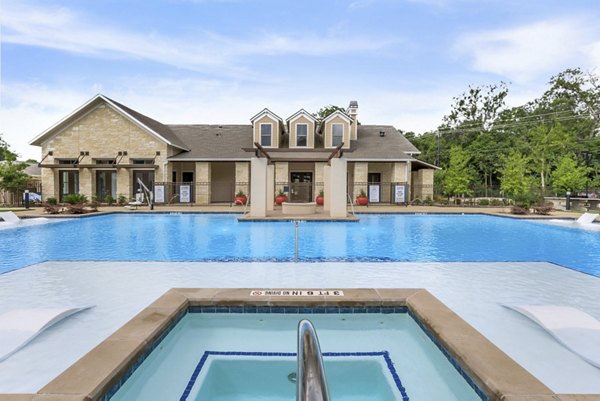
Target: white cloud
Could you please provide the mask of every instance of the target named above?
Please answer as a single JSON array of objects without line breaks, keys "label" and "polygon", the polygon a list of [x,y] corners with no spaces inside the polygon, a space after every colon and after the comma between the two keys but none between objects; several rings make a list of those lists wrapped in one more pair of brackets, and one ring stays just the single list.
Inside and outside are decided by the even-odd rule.
[{"label": "white cloud", "polygon": [[258,36],[241,39],[210,32],[202,32],[186,37],[165,36],[154,33],[141,33],[95,23],[92,17],[77,13],[67,8],[54,8],[28,5],[24,3],[11,2],[4,5],[2,18],[3,32],[2,42],[56,49],[91,56],[107,58],[122,57],[143,59],[197,71],[207,71],[221,75],[244,75],[247,79],[251,73],[241,66],[240,60],[245,57],[260,55],[307,55],[328,57],[359,52],[375,52],[399,41],[394,38],[377,38],[341,35],[333,33],[319,36],[318,32],[293,35],[285,35],[266,32]]},{"label": "white cloud", "polygon": [[563,18],[553,20],[541,21],[513,28],[487,31],[471,32],[460,37],[454,46],[453,50],[460,55],[465,55],[472,59],[472,68],[478,71],[494,73],[515,81],[526,82],[540,75],[549,75],[567,67],[578,66],[588,67],[596,62],[585,49],[598,38],[599,33],[594,24],[590,24],[585,18]]}]

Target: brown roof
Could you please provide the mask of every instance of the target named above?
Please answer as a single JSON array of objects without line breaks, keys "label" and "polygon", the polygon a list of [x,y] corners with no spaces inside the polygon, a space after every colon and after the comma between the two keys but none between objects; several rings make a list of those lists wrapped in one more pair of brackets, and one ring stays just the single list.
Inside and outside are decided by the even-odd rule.
[{"label": "brown roof", "polygon": [[175,135],[167,125],[161,123],[130,108],[107,97],[106,98],[111,102],[126,113],[162,137],[165,141],[174,146],[184,150],[189,150],[189,148],[183,143],[179,137]]},{"label": "brown roof", "polygon": [[[420,153],[418,149],[403,136],[395,127],[387,125],[359,125],[357,133],[358,137],[358,141],[352,141],[351,146],[352,152],[346,152],[344,155],[350,160],[377,160],[382,159],[399,160],[397,159],[407,160],[412,159],[409,154],[411,153],[415,154]],[[380,136],[380,132],[384,132],[384,137]]]},{"label": "brown roof", "polygon": [[169,160],[211,160],[218,159],[241,160],[249,160],[252,154],[242,150],[242,148],[251,148],[253,145],[252,141],[253,135],[252,125],[169,125],[170,130],[177,135],[187,146],[191,150],[180,153],[169,158]]}]

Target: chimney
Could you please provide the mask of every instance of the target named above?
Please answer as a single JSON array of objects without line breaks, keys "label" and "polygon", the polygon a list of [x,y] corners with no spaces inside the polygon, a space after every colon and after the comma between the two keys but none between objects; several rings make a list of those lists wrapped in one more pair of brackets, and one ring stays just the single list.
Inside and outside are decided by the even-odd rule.
[{"label": "chimney", "polygon": [[357,140],[357,131],[358,127],[357,118],[358,103],[356,100],[352,100],[349,104],[347,111],[347,112],[352,119],[351,132],[351,140]]}]

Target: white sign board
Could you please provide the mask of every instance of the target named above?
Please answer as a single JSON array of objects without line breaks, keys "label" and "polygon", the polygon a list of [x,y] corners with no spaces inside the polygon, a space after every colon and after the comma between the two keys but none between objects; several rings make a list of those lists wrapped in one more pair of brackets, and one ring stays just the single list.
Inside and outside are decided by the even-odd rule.
[{"label": "white sign board", "polygon": [[144,201],[144,194],[141,192],[137,192],[135,196],[136,200],[136,202],[143,203]]},{"label": "white sign board", "polygon": [[155,185],[154,190],[154,201],[157,203],[164,203],[165,201],[165,189],[164,185]]},{"label": "white sign board", "polygon": [[376,184],[372,185],[369,185],[368,190],[369,188],[369,202],[374,203],[376,203],[380,202],[380,185]]},{"label": "white sign board", "polygon": [[395,185],[394,188],[394,203],[406,203],[406,186],[404,185]]},{"label": "white sign board", "polygon": [[344,296],[343,291],[339,290],[296,290],[292,289],[282,290],[268,290],[263,289],[259,290],[254,290],[250,291],[250,297],[265,296],[273,296],[292,297],[296,296],[300,297],[321,296]]},{"label": "white sign board", "polygon": [[190,185],[180,185],[179,190],[179,192],[180,202],[185,203],[189,203],[190,201],[190,196],[191,192],[190,189]]}]

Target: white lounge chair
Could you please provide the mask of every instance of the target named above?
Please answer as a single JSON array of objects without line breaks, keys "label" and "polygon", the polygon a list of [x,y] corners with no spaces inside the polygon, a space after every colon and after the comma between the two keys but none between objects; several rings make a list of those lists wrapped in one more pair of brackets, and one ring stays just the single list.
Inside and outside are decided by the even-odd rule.
[{"label": "white lounge chair", "polygon": [[598,215],[597,214],[589,213],[585,213],[583,214],[575,221],[579,224],[590,224],[595,220]]},{"label": "white lounge chair", "polygon": [[10,311],[0,315],[0,362],[6,359],[23,347],[46,329],[64,319],[78,312],[91,308],[92,306],[79,307],[62,309],[57,308],[51,309],[23,309]]},{"label": "white lounge chair", "polygon": [[13,212],[11,211],[6,211],[4,212],[0,212],[0,218],[5,221],[4,222],[13,224],[18,223],[22,220]]},{"label": "white lounge chair", "polygon": [[580,310],[571,307],[550,305],[502,305],[508,308],[520,313],[536,323],[563,345],[589,363],[600,368],[600,321]]}]

